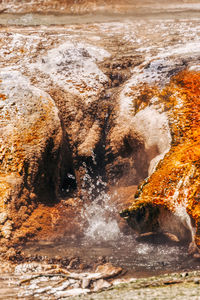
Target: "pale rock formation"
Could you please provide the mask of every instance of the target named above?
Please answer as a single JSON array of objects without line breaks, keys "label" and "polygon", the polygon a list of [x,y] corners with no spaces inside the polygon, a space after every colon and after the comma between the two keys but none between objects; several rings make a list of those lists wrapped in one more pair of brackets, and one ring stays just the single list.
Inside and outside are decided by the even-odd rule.
[{"label": "pale rock formation", "polygon": [[57,84],[65,90],[75,95],[80,97],[86,104],[90,104],[97,96],[98,93],[103,90],[104,86],[108,80],[104,73],[98,68],[97,63],[110,56],[110,54],[101,47],[97,47],[92,44],[88,44],[83,42],[74,41],[76,42],[67,41],[59,46],[49,51],[48,51],[47,55],[42,57],[36,64],[31,67],[38,69],[46,74],[48,74],[52,81]]}]

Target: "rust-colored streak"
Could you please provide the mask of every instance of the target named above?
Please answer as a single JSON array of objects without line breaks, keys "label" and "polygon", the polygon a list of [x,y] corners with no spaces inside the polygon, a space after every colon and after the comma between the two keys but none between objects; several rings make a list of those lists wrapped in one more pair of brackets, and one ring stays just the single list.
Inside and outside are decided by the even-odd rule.
[{"label": "rust-colored streak", "polygon": [[7,99],[6,95],[1,93],[0,94],[0,100],[1,100],[3,101]]}]

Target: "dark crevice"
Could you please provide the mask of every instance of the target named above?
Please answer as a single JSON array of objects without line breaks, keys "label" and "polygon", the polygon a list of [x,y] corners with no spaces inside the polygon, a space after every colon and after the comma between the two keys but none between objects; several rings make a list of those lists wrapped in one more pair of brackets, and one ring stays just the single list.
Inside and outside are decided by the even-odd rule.
[{"label": "dark crevice", "polygon": [[[99,65],[104,74],[108,76],[109,80],[104,86],[104,90],[99,96],[98,100],[92,103],[85,108],[76,96],[74,102],[78,110],[82,112],[83,116],[88,117],[92,127],[96,120],[100,125],[101,131],[99,140],[93,150],[93,156],[88,157],[79,155],[78,151],[79,141],[79,137],[71,143],[69,139],[69,151],[71,154],[71,166],[67,165],[62,167],[61,182],[59,187],[61,197],[66,197],[73,194],[76,191],[80,192],[84,186],[85,189],[89,188],[93,182],[95,187],[100,177],[103,183],[113,184],[118,183],[124,176],[130,179],[125,183],[121,182],[122,185],[137,184],[147,176],[147,167],[149,166],[144,167],[144,157],[142,164],[140,169],[135,165],[136,170],[132,171],[133,166],[138,158],[138,153],[139,149],[144,153],[143,146],[138,144],[137,139],[131,141],[131,137],[124,137],[124,141],[123,146],[119,153],[112,153],[112,149],[109,149],[108,142],[108,135],[113,126],[115,117],[114,106],[116,103],[115,99],[118,95],[119,91],[122,86],[131,76],[131,69],[141,63],[141,56],[131,55],[130,56],[118,57],[113,56]],[[65,102],[69,104],[71,95],[66,94],[62,91],[57,92],[53,88],[50,92],[51,97],[54,98],[56,104],[60,112],[60,117],[63,123],[64,133],[65,131],[67,136],[67,124],[73,121],[77,122],[76,115],[69,114],[69,109]],[[85,173],[89,175],[90,181],[82,183]],[[80,127],[84,127],[84,118],[79,121]],[[105,189],[105,185],[99,184],[99,188]],[[146,169],[141,171],[141,167]],[[134,174],[134,172],[139,174]]]}]

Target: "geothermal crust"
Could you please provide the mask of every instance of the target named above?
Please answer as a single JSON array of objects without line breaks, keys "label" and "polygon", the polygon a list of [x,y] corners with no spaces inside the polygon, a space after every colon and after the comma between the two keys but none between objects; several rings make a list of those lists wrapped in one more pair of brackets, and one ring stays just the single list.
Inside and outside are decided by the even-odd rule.
[{"label": "geothermal crust", "polygon": [[[26,238],[49,238],[54,231],[64,234],[73,230],[75,216],[79,214],[79,209],[88,198],[86,177],[90,176],[95,187],[100,178],[107,183],[107,189],[118,188],[123,195],[132,194],[131,198],[123,196],[120,200],[133,205],[123,213],[133,228],[140,232],[159,231],[175,234],[179,240],[195,240],[199,244],[199,148],[198,144],[199,100],[199,23],[194,20],[177,22],[172,20],[125,21],[123,22],[102,23],[66,26],[52,26],[48,28],[20,27],[0,28],[0,105],[1,123],[0,182],[0,218],[2,242],[17,243]],[[135,186],[147,178],[139,188],[134,199]]]},{"label": "geothermal crust", "polygon": [[130,225],[142,233],[149,231],[152,232],[168,232],[176,235],[180,241],[194,241],[199,245],[199,150],[199,111],[200,107],[199,98],[199,89],[200,91],[199,78],[200,74],[192,65],[188,69],[180,72],[176,75],[172,76],[169,82],[163,86],[148,84],[145,88],[146,98],[148,97],[150,88],[151,98],[146,101],[140,95],[144,93],[143,89],[139,90],[139,96],[136,100],[137,106],[147,106],[156,105],[160,107],[160,111],[165,111],[168,117],[172,140],[170,150],[165,152],[164,156],[155,167],[155,171],[140,185],[134,197],[133,202],[129,209],[125,210],[122,214],[127,220]]}]

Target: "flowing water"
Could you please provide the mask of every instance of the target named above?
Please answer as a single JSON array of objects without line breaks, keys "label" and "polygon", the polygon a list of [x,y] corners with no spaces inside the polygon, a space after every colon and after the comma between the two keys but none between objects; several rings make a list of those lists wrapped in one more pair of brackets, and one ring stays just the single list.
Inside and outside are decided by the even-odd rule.
[{"label": "flowing water", "polygon": [[78,240],[66,239],[59,243],[48,243],[28,244],[25,249],[25,253],[35,255],[40,255],[54,258],[57,254],[62,257],[79,257],[82,263],[89,265],[99,260],[99,257],[103,257],[115,265],[120,266],[126,271],[127,271],[126,276],[135,277],[152,276],[165,273],[177,272],[193,270],[200,270],[200,262],[188,256],[187,251],[187,246],[183,245],[170,246],[166,244],[140,243],[135,240],[135,235],[129,236],[120,236],[119,239],[108,241],[92,241],[85,238]]},{"label": "flowing water", "polygon": [[[82,263],[86,265],[92,265],[101,257],[115,265],[120,266],[127,272],[125,276],[132,277],[152,276],[169,272],[196,270],[200,270],[200,262],[188,256],[188,245],[162,243],[159,238],[146,243],[137,242],[136,236],[133,232],[126,234],[120,230],[118,212],[112,201],[112,197],[106,191],[107,186],[100,176],[94,179],[88,173],[86,165],[84,165],[85,173],[82,189],[86,188],[88,201],[83,207],[81,214],[78,218],[83,227],[84,237],[78,238],[74,235],[69,238],[65,238],[56,243],[52,242],[40,241],[38,244],[28,243],[24,249],[25,254],[38,255],[51,258],[57,256],[64,257],[79,258]],[[185,219],[185,210],[176,208],[179,214]]]}]

